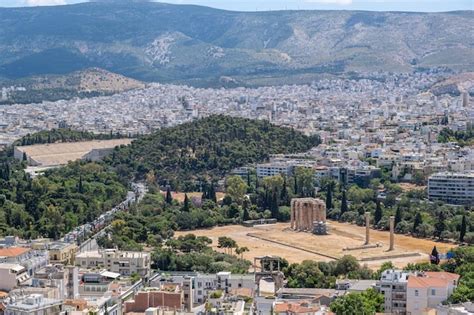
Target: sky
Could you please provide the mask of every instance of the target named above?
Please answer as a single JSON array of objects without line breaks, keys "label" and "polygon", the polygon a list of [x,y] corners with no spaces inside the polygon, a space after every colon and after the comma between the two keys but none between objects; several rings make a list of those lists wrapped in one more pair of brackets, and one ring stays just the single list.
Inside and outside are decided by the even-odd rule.
[{"label": "sky", "polygon": [[[221,9],[247,11],[280,10],[289,9],[293,10],[302,9],[309,9],[352,10],[391,11],[407,11],[430,12],[461,10],[474,10],[474,0],[166,0],[159,2],[164,2],[178,4],[190,4],[203,5]],[[84,2],[88,0],[0,0],[0,6],[7,7],[37,6],[42,5],[60,5]]]}]

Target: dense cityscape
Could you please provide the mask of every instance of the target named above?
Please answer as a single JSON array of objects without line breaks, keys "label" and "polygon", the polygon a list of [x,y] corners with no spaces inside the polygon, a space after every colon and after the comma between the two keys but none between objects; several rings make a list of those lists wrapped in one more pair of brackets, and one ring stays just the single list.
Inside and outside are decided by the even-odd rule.
[{"label": "dense cityscape", "polygon": [[[328,73],[306,83],[288,79],[287,85],[247,85],[226,76],[233,86],[205,88],[177,83],[144,82],[97,68],[90,70],[86,84],[82,73],[54,77],[55,87],[48,85],[48,76],[15,81],[5,74],[11,65],[0,67],[0,153],[0,315],[248,315],[360,315],[377,314],[410,315],[474,315],[474,73],[441,65],[417,68],[418,58],[409,61],[413,71],[352,71],[341,74]],[[194,59],[171,54],[178,33],[167,33],[165,40],[155,38],[155,53],[166,59],[158,65],[163,68],[179,59]],[[362,35],[364,22],[380,27],[385,19],[355,15],[345,25]],[[90,65],[85,60],[56,52],[59,68],[72,63]],[[233,58],[227,49],[212,45],[212,58]],[[87,58],[91,46],[78,42],[73,43]],[[45,64],[33,58],[24,64],[34,69]],[[112,67],[117,62],[94,57]],[[92,88],[96,86],[106,86],[106,94]],[[195,83],[206,80],[188,74]],[[120,82],[121,89],[114,91],[114,82]],[[363,47],[364,40],[349,49]],[[13,93],[23,104],[13,102]],[[301,39],[300,28],[293,31]],[[269,79],[274,72],[263,72]]]}]

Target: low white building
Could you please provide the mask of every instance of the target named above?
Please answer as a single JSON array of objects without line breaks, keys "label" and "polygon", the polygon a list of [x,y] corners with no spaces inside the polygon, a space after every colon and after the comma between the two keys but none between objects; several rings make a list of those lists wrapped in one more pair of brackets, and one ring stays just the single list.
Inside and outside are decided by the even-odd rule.
[{"label": "low white building", "polygon": [[129,276],[135,273],[143,277],[147,277],[150,275],[151,261],[150,253],[135,251],[121,251],[114,249],[106,249],[104,250],[88,251],[76,255],[75,264],[81,268],[88,268],[92,269],[97,268],[104,268],[112,272],[118,273],[123,276]]},{"label": "low white building", "polygon": [[39,315],[37,314],[46,315],[53,315],[64,314],[63,309],[63,301],[58,299],[51,299],[45,298],[40,294],[33,294],[26,297],[15,301],[6,305],[5,310],[5,315]]}]

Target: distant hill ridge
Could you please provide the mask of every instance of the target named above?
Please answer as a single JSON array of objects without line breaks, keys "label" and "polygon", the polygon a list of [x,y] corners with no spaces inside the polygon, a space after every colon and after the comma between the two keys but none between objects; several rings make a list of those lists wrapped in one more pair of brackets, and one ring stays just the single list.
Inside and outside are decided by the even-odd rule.
[{"label": "distant hill ridge", "polygon": [[18,89],[9,90],[6,99],[1,99],[0,104],[25,103],[35,103],[45,101],[53,101],[61,99],[69,99],[75,97],[84,97],[106,95],[127,91],[132,89],[143,88],[146,86],[143,82],[98,68],[91,68],[83,70],[76,71],[66,75],[47,75],[35,76],[24,79],[10,80],[0,84],[0,87],[15,87]]},{"label": "distant hill ridge", "polygon": [[474,71],[472,52],[474,39],[468,30],[474,27],[473,11],[433,13],[342,11],[301,11],[233,12],[197,6],[167,4],[142,1],[106,1],[63,6],[0,9],[0,77],[11,79],[51,73],[62,74],[93,67],[97,67],[140,80],[209,85],[221,85],[227,82],[237,82],[249,85],[271,83],[294,83],[307,82],[322,74],[339,74],[351,71],[366,72],[378,70],[400,72],[411,71],[418,68],[441,67]]}]

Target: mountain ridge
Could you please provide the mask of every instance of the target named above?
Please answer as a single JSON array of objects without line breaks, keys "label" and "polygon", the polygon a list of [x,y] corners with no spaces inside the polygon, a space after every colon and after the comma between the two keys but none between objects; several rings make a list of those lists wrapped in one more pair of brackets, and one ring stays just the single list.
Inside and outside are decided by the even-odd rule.
[{"label": "mountain ridge", "polygon": [[[0,9],[0,45],[0,76],[10,78],[49,73],[65,73],[91,67],[98,67],[140,80],[179,83],[220,84],[220,77],[229,77],[242,82],[258,83],[270,78],[284,77],[275,81],[285,81],[285,77],[313,79],[322,74],[340,74],[352,71],[361,72],[383,71],[408,72],[421,68],[444,67],[455,69],[474,69],[472,57],[473,40],[465,29],[474,27],[472,11],[455,11],[440,13],[350,11],[319,11],[301,10],[245,12],[224,10],[192,5],[178,5],[146,2],[132,3],[104,3],[92,2],[65,6],[30,8],[16,8]],[[45,60],[56,60],[53,65]]]}]

